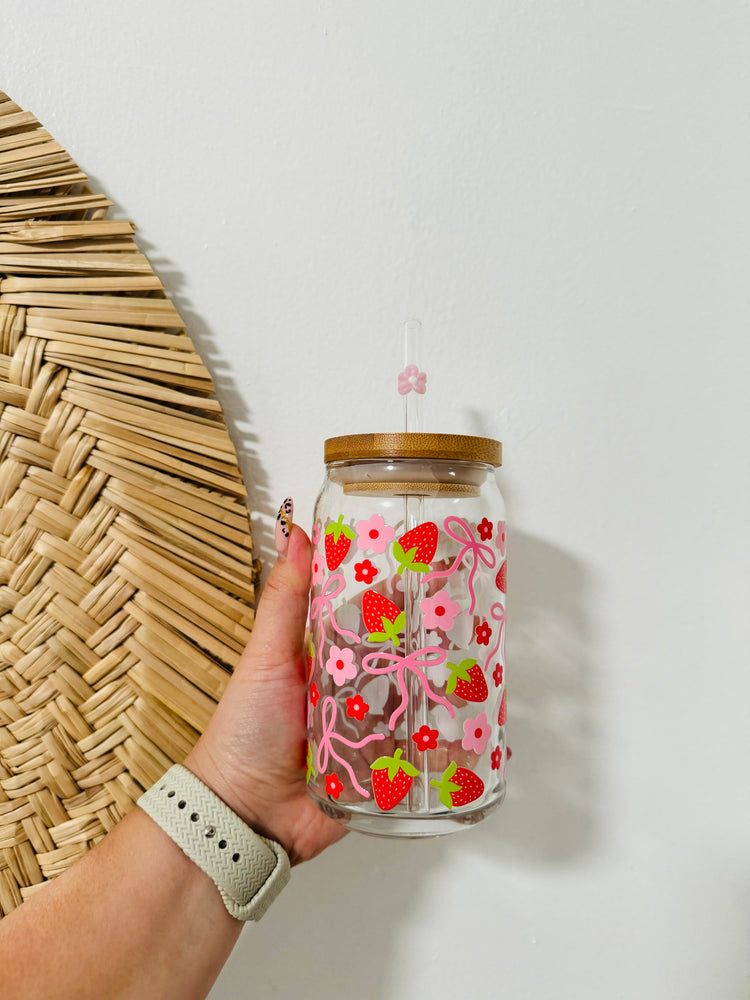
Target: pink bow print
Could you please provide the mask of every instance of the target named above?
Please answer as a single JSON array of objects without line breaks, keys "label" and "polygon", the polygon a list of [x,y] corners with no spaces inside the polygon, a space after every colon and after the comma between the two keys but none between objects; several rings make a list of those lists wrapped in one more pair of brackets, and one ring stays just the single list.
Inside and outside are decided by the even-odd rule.
[{"label": "pink bow print", "polygon": [[486,672],[490,661],[501,646],[501,661],[505,664],[505,636],[506,614],[504,606],[499,602],[491,606],[490,611],[492,618],[500,624],[498,632],[498,640],[493,649],[489,652],[484,665],[484,671]]},{"label": "pink bow print", "polygon": [[360,642],[360,637],[351,631],[338,627],[331,605],[332,600],[339,596],[345,587],[345,580],[343,574],[338,573],[329,577],[324,586],[320,595],[312,599],[310,613],[310,620],[318,618],[320,639],[318,646],[318,660],[322,672],[323,668],[323,650],[325,638],[325,629],[323,619],[324,611],[327,611],[331,623],[336,633],[349,638],[356,642]]},{"label": "pink bow print", "polygon": [[356,790],[365,798],[369,798],[370,794],[357,780],[351,764],[337,753],[332,746],[334,740],[352,749],[358,749],[370,742],[385,739],[385,734],[371,734],[365,737],[360,741],[351,741],[335,732],[335,726],[337,715],[337,704],[334,698],[326,697],[322,705],[322,717],[323,729],[317,753],[317,763],[319,772],[324,773],[328,767],[329,755],[345,768]]},{"label": "pink bow print", "polygon": [[[409,702],[409,696],[405,680],[405,672],[410,669],[419,680],[427,697],[447,708],[451,717],[455,717],[455,710],[450,702],[438,695],[431,687],[422,669],[444,663],[447,653],[439,647],[432,646],[423,648],[403,657],[396,654],[377,652],[366,655],[362,662],[363,670],[373,675],[382,675],[396,672],[398,685],[403,699],[389,719],[389,729],[393,732],[398,717],[404,713]],[[391,661],[389,666],[378,668],[371,667],[369,663],[378,659]],[[426,654],[435,654],[433,659],[425,659]]]},{"label": "pink bow print", "polygon": [[[435,570],[423,577],[426,584],[432,578],[450,576],[458,570],[467,553],[471,552],[473,556],[472,566],[468,578],[467,585],[471,598],[469,614],[473,614],[476,603],[476,598],[473,583],[480,559],[490,570],[495,568],[495,555],[491,547],[476,539],[468,524],[462,519],[456,516],[448,516],[444,522],[444,530],[452,539],[465,544],[448,570]],[[451,529],[451,525],[456,525],[462,529],[465,534],[462,538]]]},{"label": "pink bow print", "polygon": [[426,372],[420,372],[416,365],[412,364],[407,366],[398,376],[398,393],[404,396],[413,390],[419,394],[426,394]]}]

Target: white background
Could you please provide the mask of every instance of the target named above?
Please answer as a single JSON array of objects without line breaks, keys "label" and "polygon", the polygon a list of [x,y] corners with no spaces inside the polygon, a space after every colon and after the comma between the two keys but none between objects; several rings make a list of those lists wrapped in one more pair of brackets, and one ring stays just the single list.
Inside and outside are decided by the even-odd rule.
[{"label": "white background", "polygon": [[511,790],[502,810],[475,830],[433,843],[380,842],[355,835],[302,869],[262,923],[247,927],[211,998],[446,1000],[455,996],[541,1000],[742,998],[748,996],[748,500],[748,268],[750,264],[749,4],[738,0],[502,0],[375,0],[46,2],[6,0],[0,9],[0,88],[37,116],[130,219],[214,376],[250,490],[254,536],[269,560],[273,518],[283,496],[294,494],[298,522],[309,526],[327,435],[398,428],[402,321],[418,316],[426,327],[427,428],[497,436],[506,444],[500,483],[508,503]]}]

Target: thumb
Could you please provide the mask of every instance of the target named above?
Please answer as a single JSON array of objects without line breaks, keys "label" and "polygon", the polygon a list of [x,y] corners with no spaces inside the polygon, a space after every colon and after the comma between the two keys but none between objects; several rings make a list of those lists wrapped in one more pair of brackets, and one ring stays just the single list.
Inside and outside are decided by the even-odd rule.
[{"label": "thumb", "polygon": [[249,665],[254,670],[278,669],[296,662],[302,654],[309,601],[312,554],[312,545],[304,530],[290,523],[285,555],[280,555],[270,572],[259,603],[251,638],[241,658],[238,669],[246,669]]}]

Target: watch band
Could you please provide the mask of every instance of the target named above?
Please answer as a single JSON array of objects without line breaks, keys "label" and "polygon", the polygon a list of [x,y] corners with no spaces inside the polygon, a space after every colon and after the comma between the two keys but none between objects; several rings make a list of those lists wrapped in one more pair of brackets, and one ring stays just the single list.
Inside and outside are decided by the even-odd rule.
[{"label": "watch band", "polygon": [[259,920],[290,879],[290,862],[285,850],[277,842],[257,835],[216,795],[190,771],[181,765],[174,765],[136,803],[163,829],[188,857],[214,881],[229,912],[239,920]]}]

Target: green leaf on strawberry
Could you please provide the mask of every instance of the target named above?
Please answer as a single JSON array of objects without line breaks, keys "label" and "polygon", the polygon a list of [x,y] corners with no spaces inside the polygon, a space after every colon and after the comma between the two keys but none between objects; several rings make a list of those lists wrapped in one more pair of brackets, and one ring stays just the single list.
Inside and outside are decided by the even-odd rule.
[{"label": "green leaf on strawberry", "polygon": [[335,570],[343,561],[350,549],[351,542],[356,536],[356,532],[343,522],[343,514],[334,522],[330,522],[325,529],[324,543],[326,563],[330,571]]},{"label": "green leaf on strawberry", "polygon": [[407,760],[402,760],[403,749],[399,748],[395,752],[393,757],[383,756],[379,758],[371,765],[373,794],[378,807],[384,811],[389,811],[405,797],[410,789],[414,778],[420,774],[419,770]]},{"label": "green leaf on strawberry", "polygon": [[439,780],[432,779],[430,784],[438,789],[439,797],[442,804],[450,810],[467,804],[479,798],[484,793],[484,784],[481,778],[468,768],[459,767],[454,760],[443,773]]},{"label": "green leaf on strawberry", "polygon": [[410,569],[414,572],[425,573],[429,572],[429,565],[419,562],[415,562],[416,554],[418,550],[417,546],[411,548],[408,552],[404,552],[403,548],[398,541],[394,541],[393,546],[393,554],[398,564],[396,573],[403,574],[406,569]]},{"label": "green leaf on strawberry", "polygon": [[367,636],[367,641],[372,642],[379,642],[392,641],[396,647],[400,646],[400,634],[403,630],[405,626],[405,616],[402,611],[397,617],[394,622],[390,622],[388,618],[384,616],[381,617],[383,631],[372,632]]},{"label": "green leaf on strawberry", "polygon": [[437,549],[438,537],[438,528],[434,522],[424,522],[409,530],[393,543],[393,553],[397,563],[397,573],[403,574],[406,569],[420,573],[428,573],[430,568],[429,564],[433,558]]},{"label": "green leaf on strawberry", "polygon": [[363,594],[362,607],[363,621],[369,633],[366,641],[373,642],[381,642],[392,641],[395,647],[400,646],[400,635],[405,627],[405,616],[398,606],[376,590],[368,590]]},{"label": "green leaf on strawberry", "polygon": [[468,702],[483,702],[488,696],[488,686],[482,670],[475,659],[468,658],[461,661],[458,665],[448,662],[446,667],[452,672],[446,684],[446,694],[454,694]]}]

